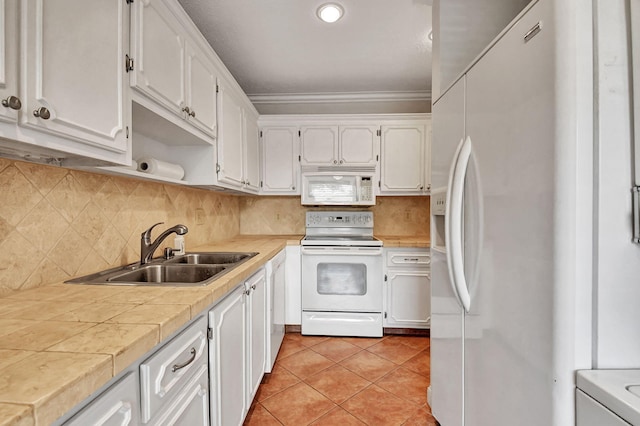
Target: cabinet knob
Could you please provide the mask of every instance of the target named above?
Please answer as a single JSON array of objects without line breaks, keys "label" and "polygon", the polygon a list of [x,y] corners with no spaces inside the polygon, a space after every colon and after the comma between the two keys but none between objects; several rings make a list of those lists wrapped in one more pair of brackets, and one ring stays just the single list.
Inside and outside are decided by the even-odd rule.
[{"label": "cabinet knob", "polygon": [[256,284],[255,284],[251,286],[252,291],[253,290],[256,290]]},{"label": "cabinet knob", "polygon": [[292,186],[291,189],[294,190],[297,188],[294,186]]},{"label": "cabinet knob", "polygon": [[424,188],[423,184],[422,186],[421,184],[418,188],[419,190],[423,190]]},{"label": "cabinet knob", "polygon": [[49,110],[45,107],[41,107],[38,109],[34,110],[33,114],[34,116],[45,120],[49,119],[51,115]]},{"label": "cabinet knob", "polygon": [[6,107],[10,108],[14,110],[18,110],[21,109],[21,102],[19,98],[15,96],[10,96],[5,99],[4,98],[1,102],[4,107]]},{"label": "cabinet knob", "polygon": [[182,110],[184,112],[188,115],[190,115],[190,108],[188,107],[183,107]]},{"label": "cabinet knob", "polygon": [[336,160],[333,161],[334,164],[338,164],[338,161]]},{"label": "cabinet knob", "polygon": [[246,185],[250,186],[248,185],[250,185],[250,181],[247,180],[246,183]]},{"label": "cabinet knob", "polygon": [[196,114],[194,110],[190,110],[192,111],[188,112],[189,116],[190,116],[194,118],[196,117]]}]

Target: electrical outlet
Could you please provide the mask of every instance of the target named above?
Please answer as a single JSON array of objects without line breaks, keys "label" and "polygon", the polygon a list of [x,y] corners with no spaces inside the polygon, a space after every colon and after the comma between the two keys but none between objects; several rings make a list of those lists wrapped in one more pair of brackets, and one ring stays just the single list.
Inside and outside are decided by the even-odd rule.
[{"label": "electrical outlet", "polygon": [[280,213],[276,213],[276,220],[279,221],[280,221],[281,218]]},{"label": "electrical outlet", "polygon": [[404,214],[405,218],[406,221],[407,219],[407,221],[411,219],[411,212],[409,210],[405,210]]},{"label": "electrical outlet", "polygon": [[195,211],[195,217],[196,225],[204,225],[205,221],[205,213],[204,209],[201,208],[197,208]]}]

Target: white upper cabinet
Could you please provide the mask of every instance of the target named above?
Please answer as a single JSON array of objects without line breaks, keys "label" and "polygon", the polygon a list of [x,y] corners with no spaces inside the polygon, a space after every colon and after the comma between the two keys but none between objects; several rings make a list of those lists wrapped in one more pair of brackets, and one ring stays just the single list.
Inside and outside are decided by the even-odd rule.
[{"label": "white upper cabinet", "polygon": [[215,137],[217,129],[217,108],[216,104],[217,76],[214,65],[208,60],[207,55],[193,45],[187,43],[186,54],[186,103],[189,109],[186,113],[189,121],[195,126],[207,133]]},{"label": "white upper cabinet", "polygon": [[218,96],[220,121],[219,126],[219,137],[217,142],[218,152],[218,163],[217,167],[218,171],[218,182],[240,189],[244,185],[243,166],[243,109],[239,100],[236,99],[231,90],[229,90],[222,84],[220,84]]},{"label": "white upper cabinet", "polygon": [[18,117],[18,112],[22,107],[22,101],[19,96],[19,92],[17,80],[18,68],[17,54],[18,30],[17,25],[18,21],[17,8],[18,3],[13,0],[0,0],[0,99],[2,99],[0,110],[0,120],[5,120],[16,122]]},{"label": "white upper cabinet", "polygon": [[177,15],[184,13],[176,3],[165,0],[144,0],[133,3],[131,38],[131,85],[152,100],[212,138],[216,138],[216,90],[217,72],[209,56],[188,33],[186,25]]},{"label": "white upper cabinet", "polygon": [[339,157],[338,161],[340,165],[367,166],[376,166],[379,158],[379,126],[365,125],[352,125],[348,126],[339,126],[340,141],[339,146]]},{"label": "white upper cabinet", "polygon": [[348,125],[342,126],[329,125],[325,126],[301,126],[301,166],[376,166],[378,155],[378,126],[366,125]]},{"label": "white upper cabinet", "polygon": [[245,144],[244,167],[245,190],[256,193],[259,191],[260,175],[260,157],[259,134],[259,130],[257,122],[258,117],[249,110],[244,110],[244,140]]},{"label": "white upper cabinet", "polygon": [[381,159],[380,182],[380,194],[387,195],[401,194],[412,195],[419,195],[427,193],[430,189],[427,180],[427,169],[429,161],[427,157],[427,127],[424,123],[383,125],[381,129]]},{"label": "white upper cabinet", "polygon": [[301,134],[301,166],[315,166],[338,165],[338,126],[302,126],[300,130]]},{"label": "white upper cabinet", "polygon": [[262,173],[261,188],[261,192],[265,194],[294,195],[300,194],[299,183],[299,147],[298,126],[270,126],[261,128],[261,137]]},{"label": "white upper cabinet", "polygon": [[[21,5],[22,44],[21,83],[20,97],[22,105],[20,116],[21,125],[110,150],[122,152],[128,150],[127,129],[129,110],[125,71],[125,61],[129,7],[125,0],[107,1],[95,0],[87,1],[57,0],[53,2],[41,0],[25,0]],[[11,61],[2,64],[11,70]],[[11,30],[5,26],[4,37]]]},{"label": "white upper cabinet", "polygon": [[217,146],[217,183],[226,187],[247,192],[257,193],[259,189],[260,175],[259,146],[259,131],[257,123],[258,115],[254,110],[244,106],[240,95],[229,86],[222,81],[219,81],[218,105],[219,123]]}]

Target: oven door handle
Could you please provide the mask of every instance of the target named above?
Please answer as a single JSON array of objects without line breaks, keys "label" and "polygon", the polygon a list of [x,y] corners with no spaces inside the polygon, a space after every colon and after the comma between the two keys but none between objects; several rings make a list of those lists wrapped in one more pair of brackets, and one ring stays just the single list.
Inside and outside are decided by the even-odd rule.
[{"label": "oven door handle", "polygon": [[369,247],[302,247],[301,252],[302,254],[313,255],[346,255],[369,256],[378,256],[382,254],[382,248],[377,247],[373,248]]}]

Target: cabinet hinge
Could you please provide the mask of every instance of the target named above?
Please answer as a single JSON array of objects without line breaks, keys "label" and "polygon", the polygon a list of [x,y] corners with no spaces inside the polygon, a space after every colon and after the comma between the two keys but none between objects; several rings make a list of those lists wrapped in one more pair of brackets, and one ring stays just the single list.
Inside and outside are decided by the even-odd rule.
[{"label": "cabinet hinge", "polygon": [[263,186],[263,182],[261,179],[260,184],[260,188],[264,187]]},{"label": "cabinet hinge", "polygon": [[214,339],[213,338],[213,330],[212,328],[208,328],[207,331],[207,338],[210,340]]},{"label": "cabinet hinge", "polygon": [[298,161],[301,162],[301,155],[298,156]]},{"label": "cabinet hinge", "polygon": [[379,161],[379,155],[376,155],[376,161]]},{"label": "cabinet hinge", "polygon": [[379,188],[381,188],[381,182],[379,179],[378,184]]},{"label": "cabinet hinge", "polygon": [[260,137],[262,137],[262,130],[260,130]]},{"label": "cabinet hinge", "polygon": [[384,281],[387,282],[388,281],[388,277],[386,273],[384,276]]},{"label": "cabinet hinge", "polygon": [[381,129],[378,129],[376,132],[377,137],[378,136],[381,136]]},{"label": "cabinet hinge", "polygon": [[134,59],[127,54],[125,56],[125,69],[127,73],[134,70]]},{"label": "cabinet hinge", "polygon": [[216,85],[216,93],[219,93],[219,87],[220,86]]},{"label": "cabinet hinge", "polygon": [[133,0],[126,0],[127,5],[128,4],[131,4],[135,1]]},{"label": "cabinet hinge", "polygon": [[125,130],[126,135],[126,139],[130,138],[129,137],[129,126],[126,126],[126,132]]},{"label": "cabinet hinge", "polygon": [[301,132],[302,131],[298,130],[298,136],[301,137]]},{"label": "cabinet hinge", "polygon": [[216,164],[216,173],[219,173],[221,169],[220,165],[217,163]]},{"label": "cabinet hinge", "polygon": [[387,319],[387,312],[384,312],[384,319]]}]

